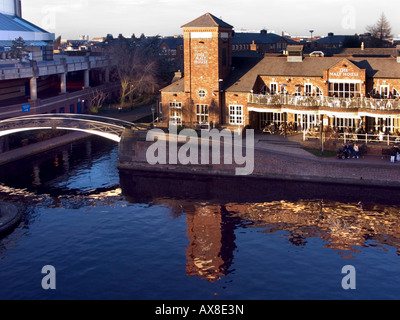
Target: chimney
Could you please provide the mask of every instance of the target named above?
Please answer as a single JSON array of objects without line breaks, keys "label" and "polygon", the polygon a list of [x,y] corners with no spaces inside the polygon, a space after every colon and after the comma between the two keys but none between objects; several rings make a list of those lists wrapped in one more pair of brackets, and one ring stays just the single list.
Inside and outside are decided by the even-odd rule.
[{"label": "chimney", "polygon": [[253,40],[251,45],[250,46],[251,51],[257,51],[257,45],[256,45],[254,40]]},{"label": "chimney", "polygon": [[182,78],[182,74],[181,70],[177,70],[179,71],[175,72],[174,79],[173,77],[172,83],[173,83],[181,79]]},{"label": "chimney", "polygon": [[287,62],[302,62],[303,60],[303,46],[301,45],[288,45],[287,48]]}]

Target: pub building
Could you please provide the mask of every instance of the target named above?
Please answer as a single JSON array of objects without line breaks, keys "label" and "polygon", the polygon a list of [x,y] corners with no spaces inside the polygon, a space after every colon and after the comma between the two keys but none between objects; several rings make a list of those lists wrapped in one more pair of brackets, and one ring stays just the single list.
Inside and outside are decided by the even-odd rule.
[{"label": "pub building", "polygon": [[233,26],[208,13],[182,26],[184,41],[184,74],[176,73],[173,83],[161,90],[161,103],[160,107],[165,125],[175,124],[193,127],[243,128],[247,126],[260,131],[268,124],[280,125],[290,123],[299,131],[313,130],[322,124],[340,131],[348,130],[383,131],[394,134],[399,134],[400,128],[400,48],[386,48],[374,50],[372,55],[362,46],[357,50],[351,50],[351,54],[327,56],[320,52],[305,55],[303,45],[289,45],[282,54],[266,54],[261,57],[255,52],[232,54]]}]

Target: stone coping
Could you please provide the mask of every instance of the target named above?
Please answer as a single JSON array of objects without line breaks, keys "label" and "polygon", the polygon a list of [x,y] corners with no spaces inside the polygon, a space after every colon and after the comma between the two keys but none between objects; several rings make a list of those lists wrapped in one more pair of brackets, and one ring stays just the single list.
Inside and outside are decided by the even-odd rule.
[{"label": "stone coping", "polygon": [[20,222],[22,218],[22,214],[15,205],[9,203],[1,202],[0,203],[0,234],[3,234],[9,231],[13,228]]}]

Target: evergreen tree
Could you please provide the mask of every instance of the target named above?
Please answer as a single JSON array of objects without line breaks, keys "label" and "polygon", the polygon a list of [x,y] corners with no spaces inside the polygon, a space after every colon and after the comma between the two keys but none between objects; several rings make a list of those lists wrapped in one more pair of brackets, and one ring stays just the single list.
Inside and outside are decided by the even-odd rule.
[{"label": "evergreen tree", "polygon": [[12,58],[17,59],[21,62],[26,58],[30,57],[29,56],[29,55],[25,50],[25,42],[23,38],[21,37],[19,37],[12,41],[11,54]]},{"label": "evergreen tree", "polygon": [[392,30],[389,22],[386,17],[384,13],[382,13],[376,24],[371,26],[367,26],[366,30],[369,33],[374,37],[380,39],[381,41],[386,40],[388,40],[392,38]]}]

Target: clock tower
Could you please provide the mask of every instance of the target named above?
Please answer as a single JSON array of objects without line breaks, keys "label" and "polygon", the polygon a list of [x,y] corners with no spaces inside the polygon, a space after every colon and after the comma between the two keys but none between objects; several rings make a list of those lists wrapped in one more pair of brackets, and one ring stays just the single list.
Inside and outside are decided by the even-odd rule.
[{"label": "clock tower", "polygon": [[233,27],[225,22],[209,13],[208,13],[182,26],[184,38],[184,89],[189,101],[185,107],[191,109],[186,113],[191,114],[192,121],[201,124],[208,124],[212,122],[215,125],[222,122],[223,95],[221,91],[223,84],[231,69],[232,61],[232,31]]}]

